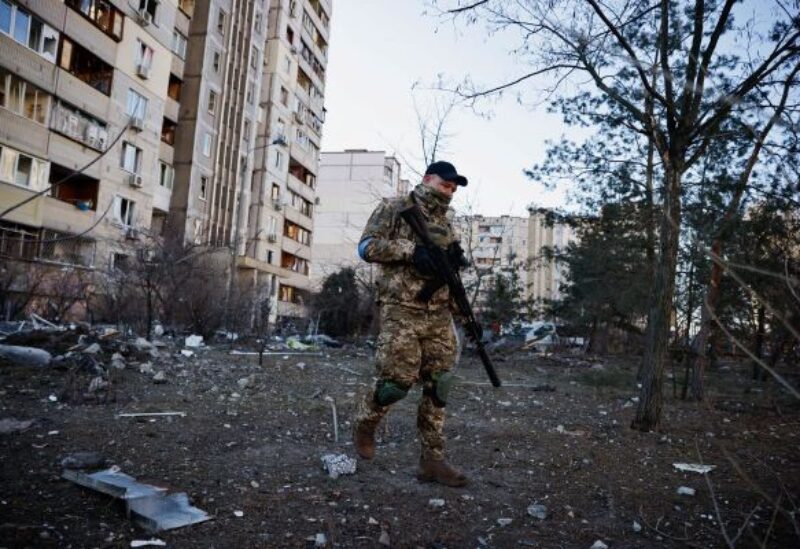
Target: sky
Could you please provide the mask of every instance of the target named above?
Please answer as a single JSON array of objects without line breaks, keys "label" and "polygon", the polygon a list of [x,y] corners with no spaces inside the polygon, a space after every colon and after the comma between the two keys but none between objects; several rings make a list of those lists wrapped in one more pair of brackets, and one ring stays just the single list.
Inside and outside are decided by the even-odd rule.
[{"label": "sky", "polygon": [[[428,90],[440,74],[451,81],[459,81],[469,74],[475,82],[491,84],[518,76],[525,68],[516,66],[508,52],[514,43],[513,36],[488,36],[482,26],[462,27],[427,13],[423,0],[333,0],[333,7],[325,97],[327,113],[322,142],[322,151],[353,149],[383,150],[414,166],[417,171],[424,171],[414,98],[423,111],[432,105],[434,92]],[[468,188],[459,190],[455,204],[457,209],[485,215],[527,215],[527,206],[562,207],[566,205],[569,189],[562,187],[549,192],[525,176],[523,170],[543,159],[548,139],[558,139],[566,130],[559,116],[547,113],[545,105],[533,107],[518,104],[513,93],[490,105],[492,117],[479,116],[469,109],[456,110],[448,119],[447,132],[450,136],[445,153],[436,159],[451,161],[470,181]],[[403,173],[415,184],[419,178],[404,166]],[[422,84],[412,93],[414,82]]]}]

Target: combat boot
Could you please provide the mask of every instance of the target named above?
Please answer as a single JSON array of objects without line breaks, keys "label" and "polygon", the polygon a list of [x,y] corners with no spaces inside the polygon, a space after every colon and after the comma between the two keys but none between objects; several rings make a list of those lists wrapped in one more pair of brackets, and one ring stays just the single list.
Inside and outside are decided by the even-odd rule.
[{"label": "combat boot", "polygon": [[375,425],[361,421],[355,423],[353,431],[353,440],[356,451],[361,458],[369,460],[373,458],[375,454]]},{"label": "combat boot", "polygon": [[417,473],[418,480],[422,482],[437,482],[444,485],[452,487],[464,487],[468,482],[466,476],[461,472],[450,465],[444,460],[438,460],[421,458],[419,469]]}]

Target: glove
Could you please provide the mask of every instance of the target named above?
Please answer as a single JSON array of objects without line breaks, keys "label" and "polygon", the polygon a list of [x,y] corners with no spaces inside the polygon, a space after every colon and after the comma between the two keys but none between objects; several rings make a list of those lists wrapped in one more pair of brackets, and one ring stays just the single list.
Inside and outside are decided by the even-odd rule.
[{"label": "glove", "polygon": [[414,267],[421,276],[428,277],[433,277],[436,273],[435,265],[431,257],[427,247],[418,244],[415,248],[411,259]]},{"label": "glove", "polygon": [[454,271],[458,271],[469,266],[470,264],[465,254],[458,241],[454,241],[447,247],[446,254],[451,267]]}]

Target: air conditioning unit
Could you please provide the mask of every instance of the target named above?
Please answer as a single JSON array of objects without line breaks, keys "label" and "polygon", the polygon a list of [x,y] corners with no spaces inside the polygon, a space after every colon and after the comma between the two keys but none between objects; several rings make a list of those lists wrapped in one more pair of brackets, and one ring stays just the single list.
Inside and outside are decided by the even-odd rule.
[{"label": "air conditioning unit", "polygon": [[287,146],[287,141],[285,136],[283,135],[279,135],[273,140],[272,144],[277,145]]},{"label": "air conditioning unit", "polygon": [[152,15],[144,8],[137,10],[137,19],[138,23],[142,26],[148,26],[152,21]]},{"label": "air conditioning unit", "polygon": [[276,233],[270,233],[267,238],[269,242],[273,243],[277,242],[277,237]]},{"label": "air conditioning unit", "polygon": [[136,68],[136,72],[138,76],[144,79],[148,79],[150,71],[150,65],[143,63],[139,63]]},{"label": "air conditioning unit", "polygon": [[138,229],[130,227],[126,230],[125,234],[125,238],[129,240],[139,240],[140,236],[140,233]]},{"label": "air conditioning unit", "polygon": [[141,175],[135,174],[128,174],[128,184],[132,187],[140,188],[143,184],[143,179]]},{"label": "air conditioning unit", "polygon": [[298,54],[299,49],[295,46],[291,46],[290,50],[291,54],[295,55]]},{"label": "air conditioning unit", "polygon": [[304,122],[302,114],[298,111],[296,111],[292,114],[294,114],[295,121],[302,124]]},{"label": "air conditioning unit", "polygon": [[144,128],[144,121],[142,117],[136,116],[132,116],[129,123],[130,128],[137,131],[142,131]]}]

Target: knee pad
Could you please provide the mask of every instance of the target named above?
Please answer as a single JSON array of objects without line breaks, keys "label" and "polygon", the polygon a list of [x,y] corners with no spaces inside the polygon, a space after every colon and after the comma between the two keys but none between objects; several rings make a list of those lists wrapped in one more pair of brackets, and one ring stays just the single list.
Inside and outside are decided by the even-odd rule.
[{"label": "knee pad", "polygon": [[451,372],[435,372],[424,384],[423,393],[432,398],[433,404],[437,407],[445,407],[446,405],[449,393],[455,382],[455,378]]},{"label": "knee pad", "polygon": [[377,405],[384,407],[392,404],[404,398],[407,394],[409,390],[409,387],[401,385],[396,382],[389,380],[381,380],[377,383],[374,396],[374,400]]}]

